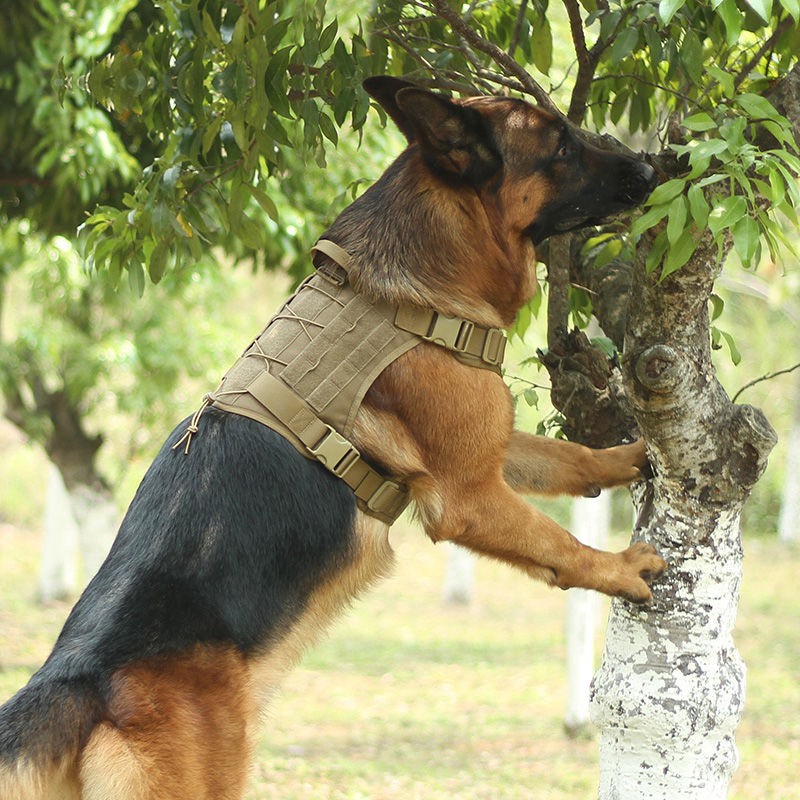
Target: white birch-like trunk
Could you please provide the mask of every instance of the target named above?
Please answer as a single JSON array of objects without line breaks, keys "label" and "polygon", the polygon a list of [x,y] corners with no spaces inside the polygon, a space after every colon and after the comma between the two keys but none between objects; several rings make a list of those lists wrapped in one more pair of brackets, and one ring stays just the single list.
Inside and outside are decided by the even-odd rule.
[{"label": "white birch-like trunk", "polygon": [[786,542],[796,542],[800,537],[800,380],[796,383],[792,424],[788,442],[788,451],[781,508],[779,517],[778,532],[780,540]]},{"label": "white birch-like trunk", "polygon": [[789,435],[788,446],[788,452],[778,530],[780,540],[784,542],[797,542],[800,537],[800,421],[794,423]]},{"label": "white birch-like trunk", "polygon": [[75,517],[78,523],[80,556],[86,583],[94,576],[105,559],[116,536],[118,525],[118,512],[111,495],[108,491],[94,488],[87,485],[79,485],[69,492]]},{"label": "white birch-like trunk", "polygon": [[[579,736],[591,726],[589,709],[590,689],[594,668],[594,653],[598,616],[598,597],[594,592],[582,589],[572,589],[567,595],[566,642],[567,648],[567,703],[565,717],[565,729],[570,738]],[[598,549],[605,549],[610,526],[611,506],[611,493],[605,492],[594,498],[576,498],[573,503],[570,530],[582,543]]]},{"label": "white birch-like trunk", "polygon": [[659,282],[658,270],[648,276],[644,268],[645,246],[637,255],[623,361],[626,391],[647,444],[655,478],[633,490],[638,511],[634,537],[655,544],[669,564],[667,573],[653,584],[654,601],[641,607],[619,599],[613,600],[602,666],[593,683],[592,718],[601,730],[599,800],[723,800],[738,757],[733,737],[743,709],[745,671],[732,639],[741,573],[740,513],[752,487],[760,476],[777,437],[762,414],[752,407],[732,404],[716,380],[710,360],[708,301],[720,260],[716,245],[704,240],[687,266]]},{"label": "white birch-like trunk", "polygon": [[472,552],[451,542],[447,542],[447,559],[442,594],[443,603],[457,605],[469,605],[472,601],[474,593],[474,573],[475,557]]},{"label": "white birch-like trunk", "polygon": [[95,575],[108,553],[116,535],[118,524],[118,512],[109,492],[79,484],[70,491],[66,488],[59,469],[51,466],[45,510],[42,553],[39,578],[39,596],[43,603],[72,596]]},{"label": "white birch-like trunk", "polygon": [[58,469],[52,464],[49,473],[43,524],[42,550],[38,586],[38,594],[42,602],[47,603],[73,596],[78,592],[78,527],[73,513],[71,500]]}]

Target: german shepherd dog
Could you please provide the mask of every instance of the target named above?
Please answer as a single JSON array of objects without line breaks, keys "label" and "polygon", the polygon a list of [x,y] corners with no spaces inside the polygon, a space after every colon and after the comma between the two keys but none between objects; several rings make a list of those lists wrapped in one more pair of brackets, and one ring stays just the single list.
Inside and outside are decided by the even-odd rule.
[{"label": "german shepherd dog", "polygon": [[[387,525],[359,511],[352,491],[318,462],[307,459],[280,435],[256,421],[212,408],[204,411],[190,456],[173,448],[187,426],[184,421],[171,434],[138,488],[109,556],[71,612],[47,662],[0,711],[0,799],[7,800],[234,800],[243,796],[259,714],[280,678],[326,625],[358,593],[389,570],[392,559]],[[357,292],[378,300],[424,306],[489,327],[507,327],[536,290],[534,247],[549,235],[596,223],[643,202],[655,184],[653,168],[639,160],[591,148],[561,119],[518,99],[487,97],[454,100],[397,79],[376,76],[364,85],[408,139],[408,146],[377,182],[339,216],[324,235],[351,254],[350,281]],[[618,555],[587,548],[517,493],[587,495],[638,479],[647,459],[642,441],[600,450],[514,431],[510,392],[496,372],[466,366],[437,344],[421,343],[387,367],[373,383],[357,415],[354,443],[369,461],[408,486],[418,517],[432,541],[449,540],[519,567],[531,576],[561,588],[584,587],[643,603],[652,597],[648,582],[666,566],[651,546],[638,542]]]}]

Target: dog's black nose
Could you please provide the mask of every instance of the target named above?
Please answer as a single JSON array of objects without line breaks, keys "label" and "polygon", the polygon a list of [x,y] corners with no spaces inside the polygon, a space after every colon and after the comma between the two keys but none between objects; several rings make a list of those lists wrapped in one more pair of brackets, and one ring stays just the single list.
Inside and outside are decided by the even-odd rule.
[{"label": "dog's black nose", "polygon": [[625,176],[622,181],[623,194],[628,202],[635,205],[642,203],[650,194],[658,183],[656,172],[652,166],[643,160],[635,159],[630,159],[625,170]]},{"label": "dog's black nose", "polygon": [[644,161],[640,161],[638,162],[641,173],[641,177],[647,188],[649,194],[657,185],[658,181],[655,169],[648,163]]}]

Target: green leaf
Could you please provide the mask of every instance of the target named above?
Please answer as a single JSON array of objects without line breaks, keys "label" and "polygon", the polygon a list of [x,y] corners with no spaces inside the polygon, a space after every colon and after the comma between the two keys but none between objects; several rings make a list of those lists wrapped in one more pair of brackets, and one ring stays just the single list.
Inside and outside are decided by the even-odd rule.
[{"label": "green leaf", "polygon": [[634,25],[623,29],[612,45],[609,57],[614,66],[631,54],[638,43],[639,39],[639,30]]},{"label": "green leaf", "polygon": [[631,226],[631,235],[635,238],[639,236],[645,231],[652,227],[662,220],[669,213],[669,206],[666,202],[653,207],[635,219]]},{"label": "green leaf", "polygon": [[701,186],[694,184],[689,189],[687,193],[687,197],[689,204],[689,209],[693,220],[699,229],[704,229],[707,223],[710,208],[704,194]]},{"label": "green leaf", "polygon": [[137,261],[133,260],[127,264],[128,278],[129,285],[133,293],[140,297],[144,295],[145,282],[144,271],[141,264]]},{"label": "green leaf", "polygon": [[338,29],[338,21],[335,17],[332,22],[322,31],[319,41],[319,50],[324,53],[333,43]]},{"label": "green leaf", "polygon": [[530,43],[533,61],[537,69],[545,75],[549,74],[549,71],[552,64],[553,40],[550,24],[548,18],[541,13],[532,28]]},{"label": "green leaf", "polygon": [[708,74],[719,83],[723,93],[727,99],[733,99],[735,92],[735,80],[733,74],[722,69],[716,65],[712,64],[706,67]]},{"label": "green leaf", "polygon": [[725,197],[710,213],[708,220],[708,227],[715,238],[721,231],[731,227],[743,217],[747,212],[747,205],[744,197],[737,195]]},{"label": "green leaf", "polygon": [[769,119],[778,122],[785,122],[785,118],[781,116],[771,103],[764,97],[760,95],[752,93],[744,93],[734,97],[734,103],[744,110],[747,115],[753,119]]},{"label": "green leaf", "polygon": [[617,348],[613,341],[607,337],[603,336],[600,336],[591,338],[591,344],[599,348],[608,358],[613,358],[618,352]]},{"label": "green leaf", "polygon": [[691,80],[696,83],[700,82],[702,78],[704,70],[703,48],[702,43],[698,35],[692,29],[688,29],[684,35],[684,39],[680,51],[681,62],[686,73]]},{"label": "green leaf", "polygon": [[723,312],[725,304],[724,300],[718,295],[712,294],[709,299],[712,307],[711,318],[712,321],[720,317]]},{"label": "green leaf", "polygon": [[169,249],[165,241],[162,240],[156,243],[148,262],[148,273],[152,282],[157,284],[162,278],[165,272],[169,253]]},{"label": "green leaf", "polygon": [[677,11],[685,4],[686,0],[660,0],[658,8],[658,15],[664,25],[668,25]]},{"label": "green leaf", "polygon": [[659,185],[655,189],[650,195],[647,201],[648,206],[654,206],[669,202],[675,197],[682,192],[685,186],[685,180],[676,178]]},{"label": "green leaf", "polygon": [[254,185],[250,185],[249,188],[250,192],[262,208],[274,222],[279,222],[279,212],[273,200],[262,190]]},{"label": "green leaf", "polygon": [[645,39],[651,55],[651,62],[655,65],[659,64],[663,59],[663,48],[658,29],[653,25],[646,25],[644,28]]},{"label": "green leaf", "polygon": [[765,23],[768,23],[772,12],[773,0],[746,0],[747,4],[760,16]]},{"label": "green leaf", "polygon": [[528,388],[523,391],[523,396],[528,406],[535,408],[538,408],[539,402],[539,398],[538,394],[536,390],[532,388]]},{"label": "green leaf", "polygon": [[736,0],[725,0],[718,7],[717,12],[722,19],[726,30],[726,42],[729,47],[733,47],[738,42],[743,26],[744,16],[737,6]]},{"label": "green leaf", "polygon": [[683,233],[673,245],[669,246],[662,268],[661,279],[662,280],[685,265],[691,257],[695,251],[698,243],[689,229],[685,229]]},{"label": "green leaf", "polygon": [[646,271],[648,274],[654,271],[661,261],[668,247],[668,243],[665,231],[661,231],[656,237],[646,259]]},{"label": "green leaf", "polygon": [[782,7],[793,17],[796,22],[800,20],[800,2],[797,0],[780,0]]},{"label": "green leaf", "polygon": [[321,111],[319,115],[319,126],[323,135],[336,146],[338,143],[338,133],[335,125],[328,115],[326,113]]},{"label": "green leaf", "polygon": [[684,231],[687,215],[687,204],[686,199],[682,194],[674,198],[669,207],[667,227],[666,226],[667,238],[670,244],[674,246],[677,241]]},{"label": "green leaf", "polygon": [[699,112],[683,119],[681,122],[681,126],[689,130],[697,132],[703,132],[717,127],[717,124],[711,116],[705,112]]},{"label": "green leaf", "polygon": [[743,217],[733,226],[732,231],[734,247],[742,262],[745,267],[751,266],[759,244],[760,234],[760,229],[758,224],[755,219],[748,215]]},{"label": "green leaf", "polygon": [[730,354],[732,363],[737,366],[741,361],[741,354],[732,336],[728,333],[712,326],[711,332],[713,349],[721,349],[720,341],[723,340],[727,346]]}]

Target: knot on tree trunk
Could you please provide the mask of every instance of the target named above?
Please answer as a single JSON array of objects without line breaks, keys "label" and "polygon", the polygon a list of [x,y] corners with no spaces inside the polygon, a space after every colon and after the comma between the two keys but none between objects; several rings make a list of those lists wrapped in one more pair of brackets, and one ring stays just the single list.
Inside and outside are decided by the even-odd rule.
[{"label": "knot on tree trunk", "polygon": [[568,439],[597,448],[609,447],[631,439],[636,426],[622,387],[621,373],[615,358],[610,359],[601,348],[591,343],[583,332],[575,329],[559,340],[558,344],[546,352],[538,351],[540,362],[547,368],[552,383],[551,398],[556,409],[565,417],[563,429]]},{"label": "knot on tree trunk", "polygon": [[740,486],[749,491],[755,484],[766,469],[769,454],[777,443],[777,434],[761,410],[749,405],[738,405],[733,407],[730,426],[730,453],[727,467],[732,485]]},{"label": "knot on tree trunk", "polygon": [[655,344],[643,350],[632,359],[633,372],[643,401],[653,410],[654,404],[662,409],[682,404],[693,374],[690,364],[681,352],[667,345]]}]

